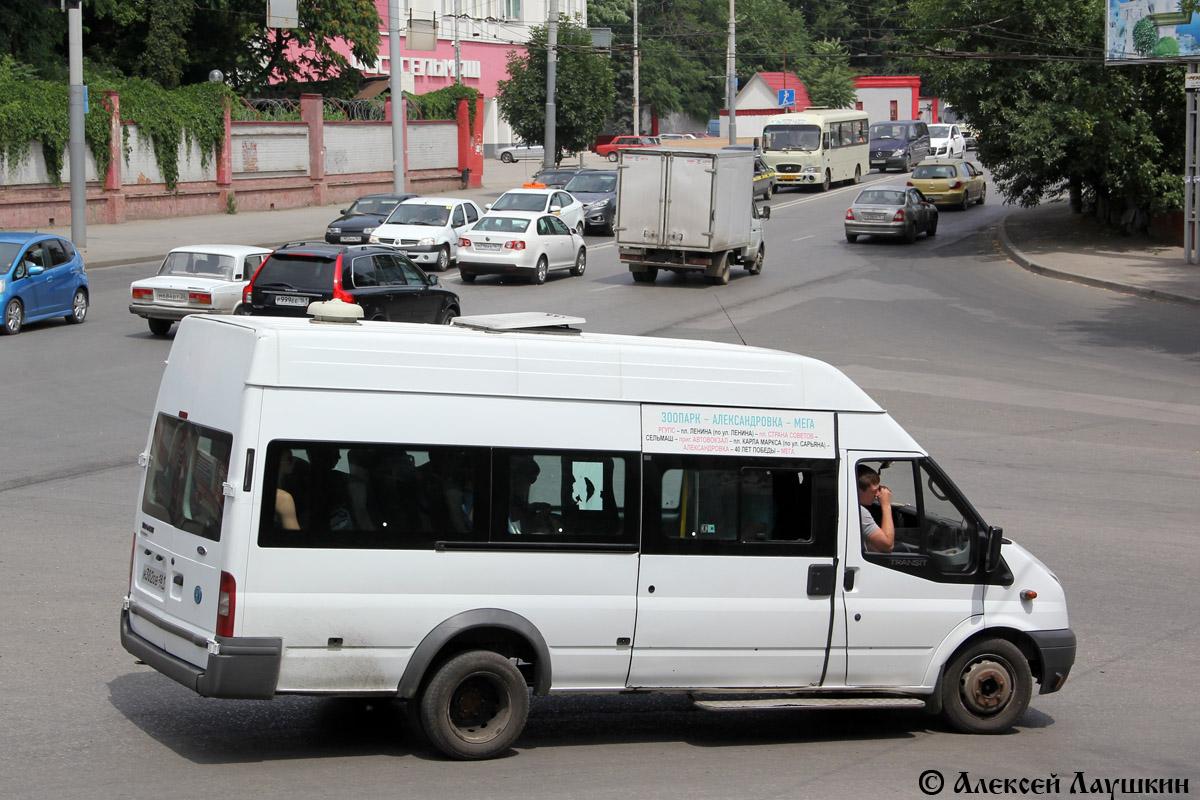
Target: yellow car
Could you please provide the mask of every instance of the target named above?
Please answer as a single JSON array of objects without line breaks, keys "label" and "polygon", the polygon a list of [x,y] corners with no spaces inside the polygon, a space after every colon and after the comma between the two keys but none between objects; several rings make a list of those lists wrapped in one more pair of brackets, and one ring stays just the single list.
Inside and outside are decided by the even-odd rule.
[{"label": "yellow car", "polygon": [[956,207],[964,210],[972,203],[984,204],[986,196],[986,180],[980,168],[973,163],[961,159],[937,158],[924,160],[915,167],[907,184],[920,190],[927,200],[937,205]]}]

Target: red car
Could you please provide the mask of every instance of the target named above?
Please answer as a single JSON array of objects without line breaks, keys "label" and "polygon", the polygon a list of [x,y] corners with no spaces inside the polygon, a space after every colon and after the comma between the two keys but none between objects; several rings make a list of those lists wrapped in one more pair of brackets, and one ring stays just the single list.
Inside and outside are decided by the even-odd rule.
[{"label": "red car", "polygon": [[613,162],[618,161],[618,152],[624,149],[640,147],[653,147],[661,144],[657,137],[624,135],[615,137],[611,142],[595,146],[595,152]]}]

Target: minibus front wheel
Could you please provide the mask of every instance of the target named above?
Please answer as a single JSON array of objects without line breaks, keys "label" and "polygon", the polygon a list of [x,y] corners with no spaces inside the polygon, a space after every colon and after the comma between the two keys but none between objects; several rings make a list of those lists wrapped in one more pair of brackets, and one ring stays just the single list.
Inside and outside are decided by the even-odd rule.
[{"label": "minibus front wheel", "polygon": [[526,722],[529,706],[529,691],[524,678],[513,661],[491,650],[475,650],[458,654],[439,667],[422,693],[418,712],[422,729],[434,747],[449,757],[462,760],[479,760],[494,757],[508,750],[520,735]]},{"label": "minibus front wheel", "polygon": [[943,716],[951,726],[965,733],[997,733],[1011,728],[1028,708],[1032,692],[1033,679],[1028,660],[1017,646],[1005,639],[987,639],[970,644],[949,662],[944,675],[942,689]]}]

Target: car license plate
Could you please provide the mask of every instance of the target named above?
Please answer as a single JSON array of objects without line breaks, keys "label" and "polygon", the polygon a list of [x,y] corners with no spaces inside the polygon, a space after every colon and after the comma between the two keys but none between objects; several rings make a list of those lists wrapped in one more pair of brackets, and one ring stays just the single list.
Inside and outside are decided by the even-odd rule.
[{"label": "car license plate", "polygon": [[942,195],[938,194],[930,194],[926,193],[925,198],[930,201],[936,201],[942,199]]},{"label": "car license plate", "polygon": [[300,296],[290,295],[278,295],[275,299],[275,305],[285,306],[306,307],[309,305],[309,298]]},{"label": "car license plate", "polygon": [[494,243],[478,243],[474,246],[479,250],[490,251],[497,251],[501,249],[502,245]]},{"label": "car license plate", "polygon": [[167,578],[165,573],[147,565],[143,567],[142,582],[161,592],[165,590]]},{"label": "car license plate", "polygon": [[188,298],[187,293],[178,291],[158,290],[156,295],[160,301],[186,303]]},{"label": "car license plate", "polygon": [[363,237],[359,236],[344,236],[344,234],[341,238],[341,242],[346,243],[355,243],[362,242]]},{"label": "car license plate", "polygon": [[869,161],[871,165],[880,165],[885,163],[885,159],[873,159]]},{"label": "car license plate", "polygon": [[862,216],[864,220],[869,221],[878,221],[886,219],[887,215],[883,213],[863,213]]}]

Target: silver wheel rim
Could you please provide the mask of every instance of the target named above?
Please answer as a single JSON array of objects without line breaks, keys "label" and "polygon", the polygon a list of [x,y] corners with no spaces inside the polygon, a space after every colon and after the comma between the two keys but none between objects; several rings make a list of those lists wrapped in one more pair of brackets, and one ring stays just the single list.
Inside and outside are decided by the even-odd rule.
[{"label": "silver wheel rim", "polygon": [[83,321],[86,315],[87,309],[87,304],[86,299],[82,292],[77,292],[74,298],[72,311],[74,318],[78,321]]},{"label": "silver wheel rim", "polygon": [[16,332],[20,327],[22,315],[20,305],[14,301],[9,304],[6,310],[5,321],[6,328],[10,332]]},{"label": "silver wheel rim", "polygon": [[544,282],[547,276],[548,270],[547,264],[544,260],[538,262],[537,269],[537,279],[539,283]]}]

